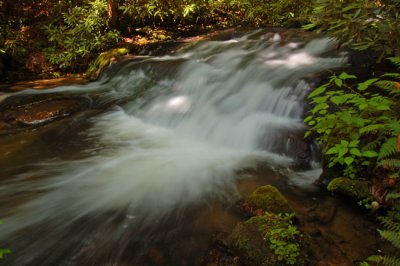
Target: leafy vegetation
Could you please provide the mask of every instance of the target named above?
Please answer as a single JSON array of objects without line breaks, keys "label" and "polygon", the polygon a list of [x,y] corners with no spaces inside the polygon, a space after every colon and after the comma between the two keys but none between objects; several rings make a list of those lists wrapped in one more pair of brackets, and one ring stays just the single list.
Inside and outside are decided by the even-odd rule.
[{"label": "leafy vegetation", "polygon": [[[292,224],[292,220],[294,213],[284,215],[280,214],[279,216],[287,223],[287,227],[277,226],[271,229],[268,236],[269,236],[270,247],[273,251],[276,256],[278,261],[282,261],[288,265],[296,265],[301,254],[299,244],[296,242],[297,238],[302,233]],[[266,217],[270,214],[266,213]]]},{"label": "leafy vegetation", "polygon": [[74,66],[84,63],[86,59],[94,57],[97,53],[114,45],[120,40],[120,35],[118,31],[110,29],[108,24],[109,20],[107,16],[107,2],[102,0],[89,1],[81,6],[69,7],[66,12],[62,12],[62,19],[45,26],[44,28],[51,46],[45,49],[46,55],[51,63],[63,68]]},{"label": "leafy vegetation", "polygon": [[311,23],[304,26],[307,29],[318,28],[319,32],[327,33],[343,42],[349,42],[351,47],[357,50],[371,50],[378,52],[378,61],[382,60],[386,57],[391,55],[400,56],[400,35],[399,12],[400,2],[396,0],[381,0],[377,1],[365,0],[316,0],[313,13],[310,17]]},{"label": "leafy vegetation", "polygon": [[[336,167],[340,168],[339,176],[352,179],[372,179],[376,176],[384,176],[395,185],[400,177],[400,161],[398,143],[398,137],[400,133],[400,120],[398,115],[400,108],[399,98],[400,94],[399,85],[400,73],[387,73],[379,77],[366,80],[362,82],[350,82],[357,78],[344,72],[339,75],[333,75],[327,83],[315,89],[309,96],[314,106],[310,111],[310,115],[303,120],[311,127],[305,136],[313,135],[317,141],[323,145],[322,151],[327,160],[329,168]],[[379,202],[384,199],[378,198]],[[391,187],[386,186],[394,191]],[[373,195],[376,197],[381,195]]]},{"label": "leafy vegetation", "polygon": [[[389,217],[381,217],[380,219],[385,229],[383,230],[378,230],[379,234],[385,239],[391,243],[398,250],[400,250],[400,222],[396,221]],[[400,257],[396,256],[384,255],[374,255],[369,257],[366,261],[360,264],[360,266],[367,266],[372,265],[369,263],[373,263],[373,265],[394,266],[400,265]]]}]

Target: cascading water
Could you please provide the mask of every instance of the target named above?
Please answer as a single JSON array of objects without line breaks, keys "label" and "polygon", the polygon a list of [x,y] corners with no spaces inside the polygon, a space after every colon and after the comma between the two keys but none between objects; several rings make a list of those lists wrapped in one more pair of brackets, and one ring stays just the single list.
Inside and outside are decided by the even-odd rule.
[{"label": "cascading water", "polygon": [[[316,72],[341,66],[346,62],[344,56],[322,57],[335,43],[329,39],[316,39],[307,43],[282,41],[278,34],[269,39],[262,31],[225,41],[203,41],[170,56],[158,57],[144,57],[114,65],[99,81],[83,86],[61,87],[43,92],[29,91],[3,97],[3,101],[33,93],[96,94],[99,102],[116,101],[119,107],[91,119],[91,127],[80,134],[90,144],[84,159],[68,161],[54,160],[37,164],[33,170],[2,182],[0,196],[3,200],[17,193],[29,193],[34,195],[4,218],[0,234],[0,241],[14,250],[8,258],[8,265],[152,265],[143,258],[146,251],[160,237],[170,241],[184,210],[216,201],[230,201],[238,195],[235,186],[239,171],[262,163],[274,168],[289,168],[297,159],[291,152],[297,135],[305,130],[302,121],[302,101],[309,88],[303,77]],[[174,261],[167,265],[191,265],[197,261],[181,263]],[[135,255],[127,258],[129,251]],[[31,175],[42,177],[31,179]],[[96,256],[89,255],[97,250]]]}]

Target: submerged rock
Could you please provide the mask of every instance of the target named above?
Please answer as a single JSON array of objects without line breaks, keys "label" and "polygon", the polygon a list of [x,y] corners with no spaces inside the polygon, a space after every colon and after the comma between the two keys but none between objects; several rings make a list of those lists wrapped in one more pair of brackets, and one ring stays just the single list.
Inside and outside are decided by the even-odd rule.
[{"label": "submerged rock", "polygon": [[278,214],[281,213],[294,213],[293,209],[288,202],[286,198],[282,195],[278,189],[271,185],[267,185],[258,188],[249,196],[248,201],[252,207],[257,209],[261,209],[266,212],[270,212]]},{"label": "submerged rock", "polygon": [[347,178],[341,177],[339,178],[335,178],[328,184],[327,188],[329,191],[345,195],[358,200],[361,199],[369,198],[371,196],[369,188],[369,182],[365,180],[354,180]]},{"label": "submerged rock", "polygon": [[291,222],[290,218],[285,217],[272,213],[267,213],[263,216],[257,216],[253,217],[246,222],[238,223],[230,236],[230,240],[232,244],[232,248],[237,252],[242,262],[246,265],[258,266],[279,265],[307,265],[309,255],[309,237],[299,231]]}]

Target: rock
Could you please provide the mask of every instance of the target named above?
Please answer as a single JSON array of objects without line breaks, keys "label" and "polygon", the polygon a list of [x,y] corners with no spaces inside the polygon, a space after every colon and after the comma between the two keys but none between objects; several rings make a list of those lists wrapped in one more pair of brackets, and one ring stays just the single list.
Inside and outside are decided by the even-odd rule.
[{"label": "rock", "polygon": [[249,196],[248,201],[251,206],[256,209],[261,209],[266,212],[270,212],[278,214],[281,213],[294,213],[293,209],[289,204],[286,198],[280,193],[278,189],[271,185],[267,185],[258,188]]},{"label": "rock", "polygon": [[8,124],[15,126],[39,126],[58,119],[70,116],[82,110],[88,106],[88,99],[82,97],[78,98],[52,98],[47,98],[34,100],[31,102],[20,104],[12,104],[4,106],[1,109],[0,120]]},{"label": "rock", "polygon": [[341,194],[348,196],[357,200],[368,198],[371,196],[369,188],[369,182],[365,180],[350,179],[348,178],[341,177],[339,178],[335,178],[328,184],[327,188],[329,191]]},{"label": "rock", "polygon": [[299,231],[292,224],[289,219],[273,213],[267,213],[266,215],[253,217],[246,222],[238,223],[230,236],[232,246],[239,256],[242,262],[246,265],[258,266],[281,265],[308,265],[309,249],[309,237]]}]

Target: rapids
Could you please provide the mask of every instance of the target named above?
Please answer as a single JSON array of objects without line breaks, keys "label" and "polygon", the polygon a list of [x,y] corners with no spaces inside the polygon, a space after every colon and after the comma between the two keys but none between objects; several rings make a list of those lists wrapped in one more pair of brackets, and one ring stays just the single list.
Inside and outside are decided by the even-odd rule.
[{"label": "rapids", "polygon": [[[28,170],[0,180],[0,197],[4,203],[15,194],[30,194],[3,218],[0,233],[0,243],[12,249],[13,253],[7,256],[6,265],[154,265],[146,257],[153,244],[161,242],[179,251],[180,247],[172,243],[175,236],[194,229],[183,224],[192,211],[215,202],[231,203],[240,197],[236,185],[238,180],[245,178],[240,172],[261,164],[275,171],[287,171],[300,160],[293,150],[299,145],[307,146],[306,153],[310,153],[309,146],[296,137],[303,134],[305,127],[302,121],[304,97],[311,88],[304,78],[317,72],[343,66],[346,62],[345,54],[327,56],[336,43],[331,39],[323,38],[306,41],[283,40],[279,34],[269,35],[263,30],[226,40],[207,40],[185,46],[178,51],[165,56],[145,56],[117,63],[104,73],[100,80],[85,85],[60,87],[43,91],[29,90],[2,96],[1,103],[34,94],[85,94],[100,106],[112,102],[113,107],[87,120],[87,127],[77,135],[86,143],[80,150],[84,155],[77,159],[64,160],[57,156],[44,161],[36,160]],[[168,265],[198,265],[198,255],[190,253],[183,264],[170,257]]]}]

